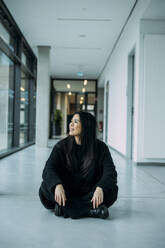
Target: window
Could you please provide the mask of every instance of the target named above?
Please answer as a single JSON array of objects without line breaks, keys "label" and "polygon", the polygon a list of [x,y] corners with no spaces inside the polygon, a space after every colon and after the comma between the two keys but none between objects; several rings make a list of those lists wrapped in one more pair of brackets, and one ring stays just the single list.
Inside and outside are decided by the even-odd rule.
[{"label": "window", "polygon": [[26,66],[27,62],[27,57],[24,52],[22,52],[22,56],[21,59],[22,63]]},{"label": "window", "polygon": [[20,31],[11,14],[6,7],[2,0],[0,3],[0,158],[3,157],[28,145],[35,142],[35,132],[36,124],[35,120],[36,106],[36,86],[37,64],[37,59],[25,38]]},{"label": "window", "polygon": [[0,50],[0,151],[5,150],[11,147],[12,147],[13,141],[13,114],[14,94],[14,86],[13,82],[14,74],[14,65],[12,61]]},{"label": "window", "polygon": [[13,52],[14,52],[16,44],[15,39],[13,36],[11,36],[9,32],[2,23],[0,20],[0,36],[3,40],[10,48]]},{"label": "window", "polygon": [[19,141],[20,145],[28,142],[28,137],[29,119],[29,92],[28,88],[29,88],[28,78],[24,72],[22,70],[21,77],[20,95],[20,139]]},{"label": "window", "polygon": [[5,28],[1,22],[0,23],[0,37],[4,40],[6,44],[9,44],[10,42],[10,34],[9,33]]}]

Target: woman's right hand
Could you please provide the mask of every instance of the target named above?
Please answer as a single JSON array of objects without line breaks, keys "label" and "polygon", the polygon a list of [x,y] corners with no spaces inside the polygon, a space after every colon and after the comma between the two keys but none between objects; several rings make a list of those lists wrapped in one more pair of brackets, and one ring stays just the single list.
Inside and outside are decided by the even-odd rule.
[{"label": "woman's right hand", "polygon": [[55,191],[55,200],[61,207],[61,205],[65,206],[65,204],[66,198],[64,189],[62,184],[58,184],[57,186],[56,184]]}]

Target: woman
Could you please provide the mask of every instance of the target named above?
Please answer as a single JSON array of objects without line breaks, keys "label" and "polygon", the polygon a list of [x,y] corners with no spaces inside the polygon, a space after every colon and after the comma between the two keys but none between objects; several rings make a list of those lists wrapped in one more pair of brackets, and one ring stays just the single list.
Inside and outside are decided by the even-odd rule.
[{"label": "woman", "polygon": [[69,136],[66,138],[60,141],[55,145],[45,166],[42,177],[43,179],[39,192],[40,199],[43,205],[48,209],[54,209],[56,217],[57,216],[71,217],[73,219],[77,219],[83,217],[88,217],[107,218],[109,215],[108,208],[116,201],[118,192],[117,179],[117,173],[108,148],[105,143],[97,139],[96,138],[96,121],[94,116],[87,112],[76,112],[73,117],[69,126]]}]

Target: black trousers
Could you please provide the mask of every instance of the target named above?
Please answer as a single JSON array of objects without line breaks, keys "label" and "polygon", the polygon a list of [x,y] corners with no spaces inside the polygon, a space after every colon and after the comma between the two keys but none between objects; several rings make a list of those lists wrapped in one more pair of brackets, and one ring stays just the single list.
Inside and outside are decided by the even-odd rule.
[{"label": "black trousers", "polygon": [[[65,191],[66,197],[67,201],[66,199],[65,207],[62,206],[62,209],[64,213],[73,219],[77,219],[82,217],[86,217],[89,216],[89,212],[93,207],[91,200],[93,196],[93,194],[95,190],[92,190],[87,194],[81,197],[74,197],[69,194],[69,192]],[[41,202],[44,206],[45,208],[50,209],[54,209],[56,202],[54,199],[54,195],[48,191],[47,190],[46,188],[41,186],[39,190],[39,195]],[[116,185],[113,190],[105,192],[104,193],[104,200],[102,204],[106,205],[108,208],[117,200],[118,192],[118,186]]]}]

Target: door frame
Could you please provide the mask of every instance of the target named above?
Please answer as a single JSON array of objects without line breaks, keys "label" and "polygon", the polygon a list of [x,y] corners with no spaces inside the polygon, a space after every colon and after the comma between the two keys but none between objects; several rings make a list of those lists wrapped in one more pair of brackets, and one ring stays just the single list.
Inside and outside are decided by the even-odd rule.
[{"label": "door frame", "polygon": [[104,129],[103,138],[105,143],[108,143],[108,122],[109,102],[109,80],[107,80],[105,84],[104,99],[105,99],[104,102]]},{"label": "door frame", "polygon": [[134,137],[134,96],[135,78],[135,57],[136,59],[135,52],[135,46],[131,51],[128,56],[128,74],[127,93],[127,131],[126,150],[126,156],[130,159],[134,158],[133,157],[133,153]]}]

